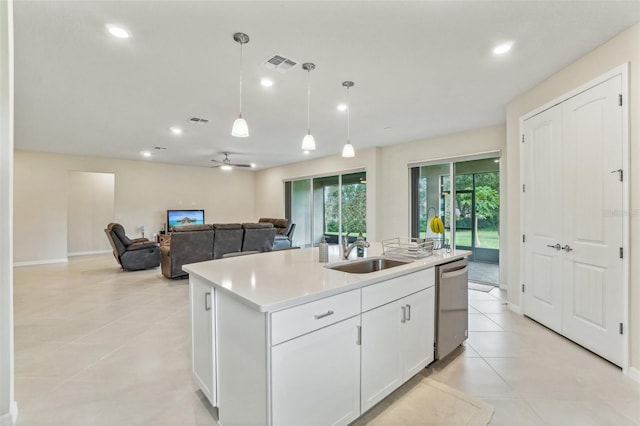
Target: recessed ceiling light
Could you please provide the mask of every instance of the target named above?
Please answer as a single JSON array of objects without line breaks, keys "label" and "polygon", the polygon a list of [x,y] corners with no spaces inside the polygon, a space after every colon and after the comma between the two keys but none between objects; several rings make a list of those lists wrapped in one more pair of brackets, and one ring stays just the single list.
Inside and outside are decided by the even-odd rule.
[{"label": "recessed ceiling light", "polygon": [[265,87],[270,87],[274,85],[274,84],[273,80],[266,78],[262,78],[260,81],[261,85]]},{"label": "recessed ceiling light", "polygon": [[256,164],[254,163],[252,163],[250,164],[251,168],[255,168],[256,166]]},{"label": "recessed ceiling light", "polygon": [[501,55],[506,53],[511,50],[512,46],[513,46],[513,42],[509,41],[498,45],[493,49],[493,53],[497,55]]},{"label": "recessed ceiling light", "polygon": [[303,151],[304,156],[305,155],[309,155],[310,153],[310,151],[305,151],[307,150]]},{"label": "recessed ceiling light", "polygon": [[347,105],[345,104],[339,104],[337,107],[338,110],[341,111],[346,111],[347,109]]},{"label": "recessed ceiling light", "polygon": [[131,35],[127,30],[122,27],[115,25],[108,24],[106,27],[110,34],[115,37],[119,38],[123,38],[123,39],[131,37]]},{"label": "recessed ceiling light", "polygon": [[177,127],[170,127],[171,132],[174,134],[178,135],[183,133],[183,130],[181,128]]},{"label": "recessed ceiling light", "polygon": [[141,153],[143,156],[144,157],[151,157],[151,153],[148,151],[144,151]]}]

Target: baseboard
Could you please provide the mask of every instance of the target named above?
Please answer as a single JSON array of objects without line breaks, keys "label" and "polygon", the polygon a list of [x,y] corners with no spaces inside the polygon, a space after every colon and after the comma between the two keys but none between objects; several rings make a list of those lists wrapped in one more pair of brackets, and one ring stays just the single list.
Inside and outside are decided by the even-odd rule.
[{"label": "baseboard", "polygon": [[626,375],[637,382],[640,382],[640,370],[637,369],[633,367],[629,367],[626,372]]},{"label": "baseboard", "polygon": [[103,254],[112,253],[112,250],[96,250],[98,251],[93,251],[73,252],[69,252],[68,255],[69,257],[80,256],[90,255]]},{"label": "baseboard", "polygon": [[510,302],[507,302],[507,305],[508,309],[520,315],[523,315],[523,313],[522,309],[520,305],[516,305]]},{"label": "baseboard", "polygon": [[14,267],[31,266],[49,264],[62,263],[66,263],[68,262],[68,258],[62,258],[58,259],[38,260],[32,261],[14,262],[13,265]]},{"label": "baseboard", "polygon": [[10,405],[10,409],[9,413],[4,414],[0,416],[0,426],[13,426],[17,424],[18,410],[17,402],[13,401]]}]

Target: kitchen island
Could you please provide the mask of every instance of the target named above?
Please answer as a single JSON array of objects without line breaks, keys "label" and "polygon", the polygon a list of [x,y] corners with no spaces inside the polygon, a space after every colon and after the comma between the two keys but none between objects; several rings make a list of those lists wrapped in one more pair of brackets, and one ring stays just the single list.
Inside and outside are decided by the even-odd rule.
[{"label": "kitchen island", "polygon": [[[469,251],[436,251],[434,255],[380,271],[361,274],[354,274],[328,268],[342,263],[338,246],[331,246],[329,264],[318,263],[318,248],[288,250],[209,261],[184,266],[190,277],[192,328],[192,376],[214,407],[218,407],[219,422],[223,425],[325,425],[350,423],[433,361],[435,284],[434,266],[469,256]],[[381,256],[381,244],[373,243],[366,253],[367,257]]]}]

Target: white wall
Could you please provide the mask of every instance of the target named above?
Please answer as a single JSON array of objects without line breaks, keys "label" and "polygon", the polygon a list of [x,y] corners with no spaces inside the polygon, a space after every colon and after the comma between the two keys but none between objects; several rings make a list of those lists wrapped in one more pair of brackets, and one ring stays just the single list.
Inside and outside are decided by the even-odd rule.
[{"label": "white wall", "polygon": [[115,204],[115,175],[111,173],[102,173],[70,171],[68,175],[67,225],[67,247],[68,255],[77,255],[108,251],[111,251],[111,247],[107,240],[103,231],[104,224],[113,222],[115,214],[114,210]]},{"label": "white wall", "polygon": [[[16,150],[14,168],[14,260],[18,265],[22,264],[63,261],[67,260],[67,204],[69,171],[111,173],[115,174],[115,221],[121,223],[131,237],[140,237],[140,226],[145,226],[145,236],[151,236],[165,222],[167,209],[190,208],[205,209],[206,223],[223,222],[256,222],[254,172],[236,170],[225,172],[218,169],[159,164],[148,161],[135,161],[32,152]],[[106,223],[99,226],[104,230]]]},{"label": "white wall", "polygon": [[12,426],[15,422],[17,415],[17,406],[14,400],[14,343],[13,300],[12,236],[13,232],[12,215],[12,207],[13,187],[12,178],[13,172],[13,109],[14,104],[13,77],[13,23],[12,0],[0,1],[0,230],[0,298],[0,426]]},{"label": "white wall", "polygon": [[520,233],[520,159],[519,118],[526,113],[554,99],[626,62],[630,63],[630,107],[630,170],[625,174],[630,180],[630,211],[626,212],[630,222],[630,237],[631,247],[628,251],[630,258],[630,308],[631,322],[628,329],[631,337],[631,355],[630,364],[638,375],[640,366],[640,132],[638,128],[640,113],[640,36],[640,24],[635,25],[510,102],[507,108],[507,163],[506,180],[508,184],[508,232],[509,256],[507,268],[509,288],[508,296],[510,304],[518,306],[520,297],[519,285]]}]

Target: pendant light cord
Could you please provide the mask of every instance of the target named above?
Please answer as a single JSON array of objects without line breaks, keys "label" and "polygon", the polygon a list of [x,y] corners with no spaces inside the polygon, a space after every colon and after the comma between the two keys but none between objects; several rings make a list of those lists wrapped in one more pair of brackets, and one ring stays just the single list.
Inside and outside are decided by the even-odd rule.
[{"label": "pendant light cord", "polygon": [[310,134],[310,98],[311,94],[310,81],[310,75],[311,69],[309,69],[308,72],[308,103],[307,107],[308,123],[308,134]]},{"label": "pendant light cord", "polygon": [[239,108],[240,116],[242,116],[242,81],[243,61],[243,44],[245,43],[240,42],[240,78],[239,87],[240,91],[239,96]]},{"label": "pendant light cord", "polygon": [[347,88],[347,137],[347,143],[350,144],[350,91],[348,86]]}]

